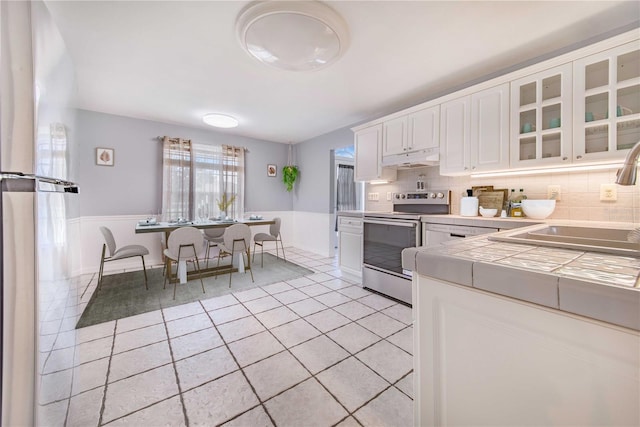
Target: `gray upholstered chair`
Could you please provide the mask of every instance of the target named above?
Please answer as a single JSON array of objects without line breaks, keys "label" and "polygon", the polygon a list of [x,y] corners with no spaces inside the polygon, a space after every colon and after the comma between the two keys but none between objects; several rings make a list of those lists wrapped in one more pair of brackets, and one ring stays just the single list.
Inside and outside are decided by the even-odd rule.
[{"label": "gray upholstered chair", "polygon": [[[202,251],[204,241],[203,234],[196,227],[181,227],[171,232],[168,239],[167,247],[164,251],[167,263],[175,261],[177,265],[181,261],[186,261],[193,262],[201,282],[203,293],[205,292],[198,256]],[[178,279],[176,278],[174,285],[174,289],[173,300],[175,298]],[[168,273],[165,277],[163,289],[166,287]]]},{"label": "gray upholstered chair", "polygon": [[254,237],[254,259],[255,261],[256,245],[261,246],[261,267],[263,267],[264,243],[270,241],[275,242],[276,246],[276,254],[279,259],[278,246],[279,241],[282,249],[283,255],[284,260],[286,261],[286,257],[283,245],[280,231],[281,225],[281,218],[274,218],[274,224],[271,224],[270,227],[269,234],[265,233],[257,233]]},{"label": "gray upholstered chair", "polygon": [[205,256],[207,260],[207,268],[210,256],[210,251],[211,247],[215,247],[224,242],[223,235],[225,231],[224,226],[219,228],[208,228],[204,229],[204,238],[207,244]]},{"label": "gray upholstered chair", "polygon": [[[100,230],[104,236],[105,242],[103,245],[100,265],[98,279],[98,289],[101,288],[104,270],[104,264],[107,262],[140,256],[142,263],[145,280],[145,286],[148,291],[147,277],[144,256],[150,254],[147,248],[141,245],[129,245],[119,248],[117,248],[113,234],[109,228],[102,226],[101,225]],[[109,256],[106,256],[107,247],[109,251]]]},{"label": "gray upholstered chair", "polygon": [[245,224],[234,224],[225,229],[223,237],[224,241],[219,245],[221,251],[218,258],[218,268],[220,264],[220,259],[224,256],[231,255],[232,259],[229,271],[229,287],[231,287],[231,283],[233,270],[233,256],[236,254],[240,255],[241,260],[239,262],[244,262],[244,253],[247,257],[247,265],[245,265],[245,269],[250,271],[252,282],[254,281],[253,274],[251,268],[250,248],[251,234],[249,226]]}]

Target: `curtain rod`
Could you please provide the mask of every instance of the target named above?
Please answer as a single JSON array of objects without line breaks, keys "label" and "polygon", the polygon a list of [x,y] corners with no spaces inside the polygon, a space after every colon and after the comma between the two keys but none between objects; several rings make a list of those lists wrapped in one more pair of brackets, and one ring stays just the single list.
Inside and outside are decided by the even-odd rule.
[{"label": "curtain rod", "polygon": [[[164,138],[165,137],[159,136],[157,136],[156,139],[159,142],[163,142]],[[246,152],[247,152],[251,151],[246,147],[236,147],[242,149]],[[177,138],[169,138],[172,139],[179,139]]]}]

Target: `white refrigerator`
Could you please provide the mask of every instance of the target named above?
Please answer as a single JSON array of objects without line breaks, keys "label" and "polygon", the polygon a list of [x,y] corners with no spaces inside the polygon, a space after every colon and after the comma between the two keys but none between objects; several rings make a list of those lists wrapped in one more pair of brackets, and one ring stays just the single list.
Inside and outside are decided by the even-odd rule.
[{"label": "white refrigerator", "polygon": [[46,79],[58,70],[60,61],[47,62],[56,55],[51,49],[55,46],[42,37],[44,28],[37,29],[34,24],[47,10],[42,2],[4,2],[0,3],[0,188],[2,192],[0,200],[1,223],[0,230],[0,318],[2,322],[0,346],[2,390],[1,424],[9,426],[36,425],[39,401],[38,394],[46,352],[41,351],[43,315],[51,305],[51,290],[43,288],[43,283],[51,283],[70,274],[68,269],[54,267],[66,258],[66,216],[77,199],[78,186],[68,180],[70,156],[61,149],[68,147],[65,123],[51,121],[59,107],[58,87]]}]

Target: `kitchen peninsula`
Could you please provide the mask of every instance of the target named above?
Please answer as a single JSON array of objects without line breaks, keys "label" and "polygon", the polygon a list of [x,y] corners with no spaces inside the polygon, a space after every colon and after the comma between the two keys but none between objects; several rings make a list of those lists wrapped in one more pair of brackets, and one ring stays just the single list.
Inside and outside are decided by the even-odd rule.
[{"label": "kitchen peninsula", "polygon": [[414,248],[403,250],[403,267],[413,271],[414,343],[414,425],[517,425],[525,423],[535,425],[640,425],[640,258],[620,255],[497,241],[489,234],[431,248]]}]

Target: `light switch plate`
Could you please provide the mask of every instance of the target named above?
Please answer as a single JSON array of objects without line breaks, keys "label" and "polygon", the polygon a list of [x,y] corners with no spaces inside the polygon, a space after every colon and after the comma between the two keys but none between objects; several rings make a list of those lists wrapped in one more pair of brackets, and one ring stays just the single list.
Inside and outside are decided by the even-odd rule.
[{"label": "light switch plate", "polygon": [[561,186],[559,185],[548,185],[547,190],[547,198],[549,199],[553,199],[557,201],[561,201]]},{"label": "light switch plate", "polygon": [[392,199],[392,194],[391,192],[387,192],[386,195],[386,199],[387,201],[391,201]]},{"label": "light switch plate", "polygon": [[375,192],[371,192],[373,193],[368,193],[368,195],[367,199],[370,201],[379,201],[379,193]]},{"label": "light switch plate", "polygon": [[616,201],[617,199],[617,188],[616,184],[601,184],[600,189],[600,201]]}]

